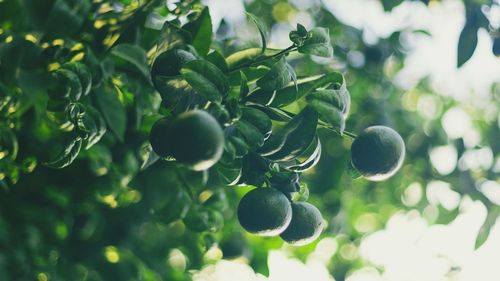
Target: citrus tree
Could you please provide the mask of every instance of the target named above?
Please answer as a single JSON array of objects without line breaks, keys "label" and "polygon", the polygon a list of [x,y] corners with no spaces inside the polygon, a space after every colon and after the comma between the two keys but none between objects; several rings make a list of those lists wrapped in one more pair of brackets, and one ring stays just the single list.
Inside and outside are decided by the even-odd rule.
[{"label": "citrus tree", "polygon": [[[401,194],[410,182],[424,182],[436,174],[428,163],[426,149],[445,140],[435,125],[430,132],[420,132],[420,119],[399,106],[400,94],[383,68],[387,60],[401,61],[405,54],[397,50],[398,32],[374,46],[362,44],[359,32],[340,23],[323,7],[317,11],[317,26],[307,28],[299,22],[288,34],[289,48],[269,49],[269,26],[280,21],[280,11],[294,8],[286,2],[275,4],[254,1],[248,5],[247,19],[259,36],[256,40],[233,40],[235,27],[222,23],[217,31],[213,27],[209,9],[196,0],[176,1],[21,1],[0,1],[0,183],[2,190],[0,201],[0,276],[2,280],[187,280],[190,272],[219,259],[245,258],[255,270],[267,274],[267,250],[293,244],[296,256],[305,258],[321,236],[338,236],[342,243],[358,243],[364,232],[353,227],[358,217],[367,213],[379,212],[378,222],[382,223],[398,210],[406,207],[401,202]],[[332,64],[334,60],[348,62],[349,49],[359,49],[366,59],[365,68]],[[361,262],[334,257],[332,272],[337,279]],[[463,193],[488,202],[480,192],[463,189]],[[498,136],[498,130],[485,128],[485,135]],[[457,213],[449,212],[442,219],[447,221]],[[459,66],[469,58],[459,57]],[[406,156],[411,165],[402,165]]]}]

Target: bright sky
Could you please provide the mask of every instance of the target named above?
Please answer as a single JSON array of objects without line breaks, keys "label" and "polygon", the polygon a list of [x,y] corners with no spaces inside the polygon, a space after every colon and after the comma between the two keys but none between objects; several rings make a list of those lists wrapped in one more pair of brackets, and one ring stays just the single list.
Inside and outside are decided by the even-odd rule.
[{"label": "bright sky", "polygon": [[[358,253],[371,265],[350,274],[346,281],[498,281],[500,277],[500,223],[496,223],[492,229],[488,240],[478,249],[474,251],[475,239],[482,223],[486,217],[486,209],[483,205],[455,192],[449,184],[441,181],[431,181],[424,188],[418,184],[409,185],[402,201],[409,206],[415,205],[425,195],[430,206],[421,213],[415,210],[394,215],[387,224],[385,229],[364,237]],[[410,51],[404,63],[404,68],[397,74],[395,82],[404,89],[412,89],[422,78],[429,77],[434,91],[439,95],[450,97],[462,103],[488,113],[492,109],[491,84],[500,82],[500,58],[495,57],[491,51],[492,42],[486,30],[480,30],[478,45],[472,58],[460,69],[456,70],[457,44],[459,35],[465,21],[463,3],[457,0],[444,0],[427,7],[419,1],[406,2],[389,13],[384,12],[379,0],[321,0],[323,4],[342,22],[364,31],[364,41],[373,43],[397,30],[409,30],[405,34],[406,46]],[[254,273],[249,266],[237,262],[223,261],[208,267],[194,277],[196,281],[253,280],[292,281],[313,280],[320,281],[332,280],[325,266],[329,259],[337,250],[336,239],[325,238],[305,264],[288,257],[285,250],[271,252],[269,259],[270,274],[269,279]],[[456,167],[487,169],[496,163],[489,147],[472,149],[480,140],[465,109],[459,106],[447,111],[441,121],[444,129],[451,139],[464,137],[469,149],[461,159],[457,159],[455,148],[448,144],[430,150],[431,162],[439,173],[445,175],[451,173]],[[216,27],[222,18],[236,24],[243,20],[243,0],[207,0]],[[434,216],[439,205],[450,210],[460,207],[460,215],[449,225],[428,225],[429,216]],[[493,180],[486,180],[478,187],[493,203],[500,204],[500,185]],[[276,47],[285,47],[289,45],[287,33],[290,26],[279,25],[273,28],[270,44]],[[432,109],[437,107],[435,98],[428,94],[419,100],[417,110],[426,118],[433,119]],[[293,19],[309,27],[314,25],[314,20],[308,14],[299,12]],[[491,12],[491,17],[497,19],[493,24],[500,25],[500,8]],[[292,0],[298,6],[321,1]],[[427,30],[432,36],[410,31],[419,29]],[[493,108],[492,118],[498,118],[498,105]]]}]

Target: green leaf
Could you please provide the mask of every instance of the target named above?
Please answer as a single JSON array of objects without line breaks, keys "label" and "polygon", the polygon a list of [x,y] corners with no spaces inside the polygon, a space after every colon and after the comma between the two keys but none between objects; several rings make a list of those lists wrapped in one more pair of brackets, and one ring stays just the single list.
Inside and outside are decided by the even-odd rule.
[{"label": "green leaf", "polygon": [[286,122],[290,121],[293,117],[291,115],[284,111],[280,109],[272,107],[264,106],[263,106],[259,104],[248,104],[249,107],[253,107],[258,109],[266,113],[270,118],[271,119],[280,122]]},{"label": "green leaf", "polygon": [[381,2],[383,6],[384,10],[385,11],[387,12],[392,10],[394,8],[400,4],[401,4],[402,0],[382,0]]},{"label": "green leaf", "polygon": [[343,85],[344,80],[343,75],[337,72],[332,72],[320,76],[316,76],[304,78],[297,81],[297,89],[294,84],[290,84],[286,87],[282,89],[277,91],[273,100],[269,105],[275,107],[283,107],[290,104],[299,99],[305,96],[315,90],[321,88],[325,88],[332,84]]},{"label": "green leaf", "polygon": [[182,47],[189,42],[191,42],[191,34],[187,31],[172,23],[167,20],[163,25],[161,30],[156,49],[156,54],[160,54],[170,49]]},{"label": "green leaf", "polygon": [[238,158],[240,158],[247,154],[249,150],[249,146],[248,145],[244,140],[237,136],[230,136],[229,139],[235,150],[235,156]]},{"label": "green leaf", "polygon": [[248,95],[249,91],[248,82],[248,80],[244,72],[242,71],[240,71],[240,86],[239,97],[244,98]]},{"label": "green leaf", "polygon": [[492,51],[494,55],[498,57],[499,55],[500,57],[500,36],[496,36],[498,37],[494,38],[493,42]]},{"label": "green leaf", "polygon": [[68,1],[58,0],[53,3],[51,12],[48,16],[46,24],[44,28],[46,32],[45,34],[50,38],[58,38],[63,37],[70,36],[74,34],[80,29],[84,22],[84,18],[83,15],[86,15],[90,7],[90,3],[84,2],[75,4],[73,7],[68,5]]},{"label": "green leaf", "polygon": [[298,35],[302,37],[306,37],[308,36],[308,32],[307,30],[302,24],[298,23],[297,24],[297,31]]},{"label": "green leaf", "polygon": [[318,137],[316,136],[314,140],[306,150],[304,153],[305,154],[309,156],[304,160],[300,161],[297,163],[293,165],[287,167],[289,170],[297,172],[303,172],[313,167],[319,162],[321,155],[321,143]]},{"label": "green leaf", "polygon": [[252,21],[255,24],[259,31],[261,38],[262,43],[261,54],[262,54],[266,51],[268,38],[269,38],[269,32],[266,25],[261,21],[261,19],[254,15],[248,12],[245,12],[247,15]]},{"label": "green leaf", "polygon": [[73,138],[66,146],[64,150],[52,161],[44,163],[44,165],[45,165],[52,168],[60,169],[65,167],[69,165],[75,160],[79,153],[81,149],[83,140],[79,137],[75,138]]},{"label": "green leaf", "polygon": [[97,104],[109,127],[114,134],[119,140],[123,142],[126,129],[127,121],[126,111],[125,107],[120,100],[118,96],[118,92],[114,89],[108,86],[104,86],[99,88],[95,93]]},{"label": "green leaf", "polygon": [[458,45],[457,56],[457,68],[459,68],[469,60],[472,56],[476,48],[478,42],[478,38],[477,33],[478,29],[477,27],[466,24],[461,32],[459,39]]},{"label": "green leaf", "polygon": [[192,39],[191,44],[196,50],[200,55],[204,56],[208,53],[212,40],[212,25],[211,18],[208,7],[205,7],[200,14],[196,20],[186,23],[182,28],[190,33]]},{"label": "green leaf", "polygon": [[84,96],[88,95],[91,89],[92,85],[92,77],[90,72],[88,68],[85,64],[77,62],[70,62],[65,64],[60,68],[66,69],[75,73],[78,77],[82,87],[82,96]]},{"label": "green leaf", "polygon": [[103,137],[107,130],[106,123],[104,119],[97,109],[91,106],[87,106],[87,113],[86,115],[91,117],[96,126],[96,131],[92,134],[86,139],[87,145],[86,143],[85,149],[89,149],[90,148],[94,145],[99,142],[102,137]]},{"label": "green leaf", "polygon": [[207,55],[206,60],[217,66],[221,71],[226,72],[228,71],[228,66],[226,61],[224,57],[219,51],[215,50],[214,50]]},{"label": "green leaf", "polygon": [[[479,230],[478,236],[476,238],[474,250],[475,248],[476,250],[484,244],[490,237],[490,233],[492,228],[498,220],[498,218],[500,214],[500,208],[496,206],[489,206],[488,209],[486,218],[484,222]],[[489,205],[489,202],[485,203]]]},{"label": "green leaf", "polygon": [[293,201],[305,202],[306,201],[309,199],[309,195],[310,193],[308,188],[306,184],[302,182],[300,184],[300,189],[293,197]]},{"label": "green leaf", "polygon": [[287,63],[286,62],[285,57],[281,57],[278,61],[273,64],[270,69],[269,72],[259,79],[257,81],[257,86],[265,90],[276,90],[281,89],[287,85],[291,80],[290,74],[287,67],[286,68]]},{"label": "green leaf", "polygon": [[205,60],[195,60],[187,63],[181,68],[181,73],[187,82],[202,96],[211,101],[218,102],[222,101],[223,97],[226,96],[229,90],[229,83],[223,72],[213,64]]},{"label": "green leaf", "polygon": [[266,138],[271,134],[272,128],[272,124],[271,120],[266,113],[258,109],[250,107],[243,107],[241,108],[242,112],[241,120],[243,120],[251,124],[259,130],[262,135]]},{"label": "green leaf", "polygon": [[234,69],[252,62],[257,58],[263,55],[270,56],[272,56],[282,51],[278,49],[271,49],[267,48],[264,54],[262,54],[260,48],[249,48],[242,50],[238,51],[228,56],[226,59],[229,69]]},{"label": "green leaf", "polygon": [[306,96],[306,100],[310,106],[312,106],[320,115],[320,119],[328,123],[342,135],[345,128],[345,124],[349,110],[350,104],[350,96],[343,82],[341,87],[336,87],[339,89],[330,89],[318,90]]},{"label": "green leaf", "polygon": [[[279,148],[271,153],[265,154],[266,158],[276,162],[283,161],[290,161],[300,156],[310,145],[313,141],[316,134],[316,128],[318,120],[318,113],[310,107],[306,107],[280,131],[275,134],[278,139],[284,138],[284,142]],[[268,141],[272,139],[273,135],[272,134]]]},{"label": "green leaf", "polygon": [[188,193],[184,189],[179,189],[176,195],[170,203],[165,205],[162,209],[158,210],[156,214],[155,214],[159,219],[162,223],[168,224],[177,220],[185,218],[191,206],[192,201]]},{"label": "green leaf", "polygon": [[245,139],[246,143],[252,148],[256,148],[261,147],[264,143],[265,138],[263,134],[261,133],[257,127],[250,123],[242,120],[239,120],[235,125],[238,130]]},{"label": "green leaf", "polygon": [[302,111],[283,127],[275,129],[267,141],[258,151],[261,155],[273,161],[290,161],[301,155],[310,145],[316,134],[316,129],[318,118],[318,114],[312,107],[305,107]]},{"label": "green leaf", "polygon": [[141,171],[146,169],[160,159],[160,156],[154,152],[150,144],[148,143],[142,150],[143,159],[144,159],[141,165],[140,169]]},{"label": "green leaf", "polygon": [[[78,76],[75,72],[66,69],[60,68],[54,73],[56,80],[64,85],[69,93],[68,97],[73,101],[78,101],[82,95],[83,89],[82,90],[82,85]],[[66,94],[62,95],[66,97]]]},{"label": "green leaf", "polygon": [[241,177],[242,173],[242,163],[241,159],[235,159],[233,162],[229,163],[222,163],[220,162],[215,165],[214,168],[217,174],[219,182],[223,185],[227,185],[229,186],[237,184]]},{"label": "green leaf", "polygon": [[326,28],[317,27],[310,30],[308,38],[304,40],[303,45],[298,47],[298,52],[313,55],[330,58],[333,57],[333,48],[330,41],[329,30]]},{"label": "green leaf", "polygon": [[308,32],[304,26],[298,23],[297,24],[297,30],[294,30],[289,33],[289,39],[297,46],[302,46],[305,39],[306,40],[308,37]]},{"label": "green leaf", "polygon": [[149,79],[150,73],[147,61],[146,53],[143,48],[136,45],[126,44],[120,44],[112,48],[111,54],[128,62],[135,66],[145,78]]}]

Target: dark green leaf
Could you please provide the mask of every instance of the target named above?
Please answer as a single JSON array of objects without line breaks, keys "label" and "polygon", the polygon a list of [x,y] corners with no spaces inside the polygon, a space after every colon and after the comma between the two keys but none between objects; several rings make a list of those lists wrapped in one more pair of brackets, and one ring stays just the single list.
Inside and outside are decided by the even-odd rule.
[{"label": "dark green leaf", "polygon": [[251,124],[257,128],[260,132],[266,138],[271,134],[272,128],[272,124],[271,120],[266,113],[258,109],[250,107],[243,107],[241,108],[242,112],[241,120],[243,120]]},{"label": "dark green leaf", "polygon": [[282,107],[288,105],[312,92],[313,91],[320,88],[325,88],[331,84],[343,85],[344,79],[341,73],[336,72],[332,72],[319,76],[310,77],[306,78],[297,80],[297,88],[292,84],[282,89],[277,91],[275,97],[269,105],[275,107]]},{"label": "dark green leaf", "polygon": [[305,154],[309,154],[307,158],[305,160],[301,161],[298,163],[287,167],[289,170],[297,172],[303,172],[313,167],[318,163],[321,156],[321,143],[318,137],[316,136],[314,140],[304,153]]},{"label": "dark green leaf", "polygon": [[317,112],[312,107],[306,107],[288,123],[284,127],[273,129],[273,132],[258,152],[262,155],[273,161],[290,161],[301,155],[309,146],[314,139],[316,133],[316,129],[318,118]]},{"label": "dark green leaf", "polygon": [[333,57],[333,48],[330,41],[329,30],[325,28],[316,27],[310,30],[308,38],[304,41],[302,46],[298,47],[298,51],[301,53],[319,56],[328,58]]},{"label": "dark green leaf", "polygon": [[[487,240],[489,237],[490,239],[490,233],[492,228],[498,220],[498,218],[500,214],[500,208],[495,206],[490,206],[488,210],[486,218],[484,222],[479,230],[478,236],[476,237],[475,246],[474,248],[477,249],[483,245]],[[489,204],[489,201],[488,203],[485,204]]]},{"label": "dark green leaf", "polygon": [[291,115],[284,111],[280,109],[272,107],[264,106],[263,106],[259,104],[248,104],[249,107],[253,107],[258,109],[266,113],[270,118],[271,119],[280,122],[286,122],[290,121],[293,117]]},{"label": "dark green leaf", "polygon": [[108,125],[111,130],[120,141],[123,141],[126,129],[127,121],[126,111],[125,107],[120,100],[118,96],[118,92],[114,89],[108,86],[104,86],[99,88],[95,93],[97,104]]},{"label": "dark green leaf", "polygon": [[82,95],[83,89],[82,90],[82,85],[78,76],[75,72],[66,69],[60,68],[54,74],[58,82],[63,83],[64,86],[65,84],[68,90],[69,88],[69,98],[73,101],[78,101]]},{"label": "dark green leaf", "polygon": [[282,57],[272,65],[268,73],[259,79],[257,81],[257,86],[265,90],[277,90],[282,88],[286,86],[291,80],[290,74],[286,66],[287,64],[285,58],[286,57]]},{"label": "dark green leaf", "polygon": [[345,128],[345,124],[349,110],[350,104],[350,96],[343,82],[342,85],[338,90],[330,89],[318,90],[306,96],[306,100],[320,115],[320,119],[328,123],[342,135]]},{"label": "dark green leaf", "polygon": [[219,51],[215,50],[214,50],[208,54],[206,58],[206,60],[210,62],[219,68],[221,71],[226,72],[228,71],[228,66],[226,61],[224,57]]},{"label": "dark green leaf", "polygon": [[65,148],[58,157],[57,157],[52,161],[43,164],[45,165],[52,168],[60,169],[65,167],[69,165],[75,160],[79,153],[81,149],[83,140],[78,137],[73,139],[67,144]]},{"label": "dark green leaf", "polygon": [[277,149],[273,149],[270,153],[265,153],[265,157],[273,161],[290,161],[301,155],[310,145],[313,141],[316,134],[316,129],[318,118],[318,113],[313,109],[309,107],[305,107],[304,109],[280,130],[275,133],[271,134],[271,136],[265,143],[273,141],[273,134],[281,145],[278,145]]},{"label": "dark green leaf", "polygon": [[191,42],[191,34],[185,30],[174,24],[168,21],[166,21],[163,26],[160,32],[159,40],[158,41],[156,50],[156,54],[160,54],[170,49],[182,47],[189,42]]},{"label": "dark green leaf", "polygon": [[236,127],[245,139],[246,143],[251,147],[255,149],[262,146],[264,142],[265,138],[263,134],[259,131],[259,129],[252,124],[248,122],[241,120],[236,123]]},{"label": "dark green leaf", "polygon": [[69,70],[75,73],[78,77],[82,87],[82,96],[84,96],[88,95],[91,89],[92,85],[92,77],[90,72],[88,68],[85,64],[77,62],[71,62],[63,65],[62,68],[65,69]]},{"label": "dark green leaf", "polygon": [[248,82],[247,78],[243,71],[240,71],[240,86],[239,97],[244,98],[248,95],[249,91]]},{"label": "dark green leaf", "polygon": [[269,36],[269,32],[266,25],[262,22],[260,18],[248,12],[246,12],[247,16],[252,20],[258,29],[260,34],[262,43],[261,53],[262,55],[265,51],[267,47],[267,43]]},{"label": "dark green leaf", "polygon": [[182,28],[187,31],[191,34],[192,39],[191,44],[196,50],[200,55],[204,56],[208,53],[212,40],[212,25],[211,18],[208,7],[205,7],[200,14],[196,20],[189,22]]},{"label": "dark green leaf", "polygon": [[[227,63],[230,70],[235,69],[242,66],[252,62],[257,58],[263,55],[260,48],[250,48],[238,51],[230,55],[226,59]],[[271,49],[267,48],[264,55],[268,56],[272,56],[280,52],[282,50],[276,49]]]},{"label": "dark green leaf", "polygon": [[210,101],[219,102],[226,96],[229,90],[229,83],[223,72],[213,64],[204,60],[194,60],[185,64],[181,70],[182,75],[191,86],[201,95]]},{"label": "dark green leaf", "polygon": [[74,5],[74,7],[70,6],[67,1],[62,0],[58,0],[52,5],[52,9],[48,17],[45,28],[47,36],[51,38],[66,37],[75,34],[80,28],[84,22],[83,14],[84,16],[90,7],[90,3],[84,2]]},{"label": "dark green leaf", "polygon": [[459,39],[458,45],[457,56],[457,68],[459,68],[469,60],[472,56],[476,48],[478,42],[477,31],[478,31],[477,27],[471,26],[466,24],[461,32]]},{"label": "dark green leaf", "polygon": [[500,56],[500,36],[497,36],[495,39],[494,37],[492,49],[493,54],[497,56],[497,57]]},{"label": "dark green leaf", "polygon": [[150,75],[150,74],[146,56],[144,49],[136,45],[126,44],[119,44],[111,49],[111,54],[128,62],[135,66],[148,80]]},{"label": "dark green leaf", "polygon": [[91,147],[95,144],[99,142],[102,137],[106,132],[107,128],[106,123],[99,111],[91,106],[87,106],[87,114],[85,115],[92,117],[94,122],[96,126],[96,132],[90,135],[86,141],[87,143],[85,149],[89,149]]}]

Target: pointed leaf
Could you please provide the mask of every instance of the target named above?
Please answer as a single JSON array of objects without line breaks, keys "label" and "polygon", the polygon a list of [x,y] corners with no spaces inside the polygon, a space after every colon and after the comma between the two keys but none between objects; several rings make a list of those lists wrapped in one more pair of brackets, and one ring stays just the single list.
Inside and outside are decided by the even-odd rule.
[{"label": "pointed leaf", "polygon": [[290,74],[286,66],[287,64],[285,58],[286,57],[282,57],[272,65],[268,73],[262,77],[257,81],[257,86],[265,90],[277,90],[282,88],[286,86],[291,80]]},{"label": "pointed leaf", "polygon": [[149,79],[150,74],[146,56],[146,53],[144,49],[136,45],[126,44],[119,44],[111,49],[111,54],[128,62],[135,66],[140,73],[144,75],[145,78]]},{"label": "pointed leaf", "polygon": [[329,30],[325,28],[316,27],[310,30],[308,39],[304,41],[302,46],[298,47],[298,51],[301,53],[319,56],[328,58],[333,57],[333,48],[330,41]]},{"label": "pointed leaf", "polygon": [[183,26],[183,29],[187,31],[191,34],[191,44],[201,56],[205,56],[209,51],[212,40],[212,25],[211,18],[208,7],[205,7],[200,14],[196,20],[190,22]]},{"label": "pointed leaf", "polygon": [[262,45],[261,54],[264,53],[267,47],[267,43],[269,36],[269,32],[266,25],[261,21],[261,19],[254,15],[248,12],[246,12],[247,16],[252,20],[258,29],[261,37]]},{"label": "pointed leaf", "polygon": [[457,56],[457,68],[459,68],[469,60],[472,56],[476,48],[478,41],[477,31],[478,31],[477,27],[471,26],[466,24],[461,32],[459,39],[458,45]]},{"label": "pointed leaf", "polygon": [[118,96],[118,92],[113,88],[109,86],[103,86],[97,90],[95,95],[98,106],[108,126],[117,138],[123,142],[126,129],[127,119],[125,106],[123,105]]},{"label": "pointed leaf", "polygon": [[78,137],[73,139],[67,144],[65,148],[58,157],[56,157],[53,161],[45,163],[43,164],[45,165],[52,168],[60,169],[65,167],[69,165],[75,160],[79,153],[81,149],[83,140]]},{"label": "pointed leaf", "polygon": [[222,101],[223,97],[226,96],[229,90],[229,83],[223,72],[213,64],[205,60],[195,60],[187,63],[181,68],[181,73],[188,83],[202,96],[211,101],[218,102]]}]

